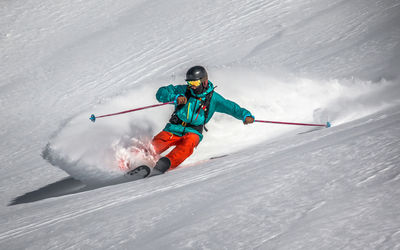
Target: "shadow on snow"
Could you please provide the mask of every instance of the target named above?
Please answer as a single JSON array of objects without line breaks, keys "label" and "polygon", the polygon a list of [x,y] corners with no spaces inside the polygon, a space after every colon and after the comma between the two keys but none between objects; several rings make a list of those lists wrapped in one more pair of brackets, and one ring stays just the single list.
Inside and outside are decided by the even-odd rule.
[{"label": "shadow on snow", "polygon": [[77,193],[87,191],[95,188],[89,188],[81,182],[72,178],[73,177],[68,177],[63,179],[45,186],[36,190],[17,197],[10,202],[9,206],[26,203],[37,202],[35,201],[43,200],[48,198],[64,196],[65,195]]}]

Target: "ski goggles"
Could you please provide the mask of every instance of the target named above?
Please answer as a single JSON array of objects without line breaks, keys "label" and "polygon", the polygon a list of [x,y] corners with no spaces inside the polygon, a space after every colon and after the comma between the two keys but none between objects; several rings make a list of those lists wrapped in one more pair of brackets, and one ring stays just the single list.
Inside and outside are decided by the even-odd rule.
[{"label": "ski goggles", "polygon": [[201,84],[201,80],[193,80],[189,81],[186,81],[189,86],[197,87]]}]

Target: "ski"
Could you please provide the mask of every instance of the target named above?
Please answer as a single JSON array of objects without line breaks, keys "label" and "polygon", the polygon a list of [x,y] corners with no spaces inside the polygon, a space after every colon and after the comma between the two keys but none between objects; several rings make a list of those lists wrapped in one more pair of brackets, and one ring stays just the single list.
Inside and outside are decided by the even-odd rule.
[{"label": "ski", "polygon": [[142,165],[142,166],[137,167],[125,173],[125,177],[126,176],[132,181],[146,178],[147,177],[148,177],[151,172],[151,169],[147,166],[146,165]]}]

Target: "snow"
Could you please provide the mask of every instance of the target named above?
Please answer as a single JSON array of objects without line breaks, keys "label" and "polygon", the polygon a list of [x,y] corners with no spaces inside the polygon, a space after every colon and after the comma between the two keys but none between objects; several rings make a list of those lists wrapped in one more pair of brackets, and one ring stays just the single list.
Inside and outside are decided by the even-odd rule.
[{"label": "snow", "polygon": [[[399,66],[400,50],[400,3],[396,0],[342,1],[183,1],[79,1],[57,2],[45,1],[1,2],[0,7],[0,128],[0,180],[1,214],[0,249],[110,249],[340,249],[400,249],[400,213],[398,207],[400,199],[400,98]],[[221,114],[215,114],[201,143],[193,155],[177,170],[146,180],[126,182],[115,163],[115,155],[125,151],[133,138],[146,141],[163,128],[173,109],[172,105],[89,122],[90,114],[100,115],[157,103],[155,93],[159,87],[169,84],[183,84],[186,69],[197,64],[205,65],[219,93],[251,111],[257,119],[312,123],[332,122],[333,128],[325,129],[257,123],[246,126],[234,118]]]}]

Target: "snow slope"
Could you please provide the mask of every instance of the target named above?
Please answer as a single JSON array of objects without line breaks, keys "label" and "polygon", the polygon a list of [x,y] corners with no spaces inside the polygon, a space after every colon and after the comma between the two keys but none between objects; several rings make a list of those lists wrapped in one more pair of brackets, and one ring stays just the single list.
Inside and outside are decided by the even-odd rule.
[{"label": "snow slope", "polygon": [[[399,176],[400,115],[399,111],[400,3],[394,0],[342,1],[177,1],[72,1],[55,3],[47,0],[38,3],[34,1],[0,2],[0,100],[1,216],[0,249],[101,248],[174,249],[178,248],[213,249],[400,249]],[[116,169],[110,169],[114,154],[112,144],[128,142],[130,138],[150,137],[162,129],[170,114],[172,106],[97,121],[94,125],[88,119],[91,113],[102,114],[156,103],[154,95],[157,88],[170,83],[182,84],[185,71],[194,64],[205,65],[219,93],[247,108],[259,119],[307,122],[322,122],[329,119],[335,127],[310,132],[309,128],[259,124],[244,127],[239,120],[217,114],[209,125],[209,131],[193,156],[178,170],[156,178],[105,186],[109,180],[115,180]],[[49,155],[64,158],[63,171],[46,161],[46,146],[57,150]],[[230,155],[187,167],[211,156]]]}]

